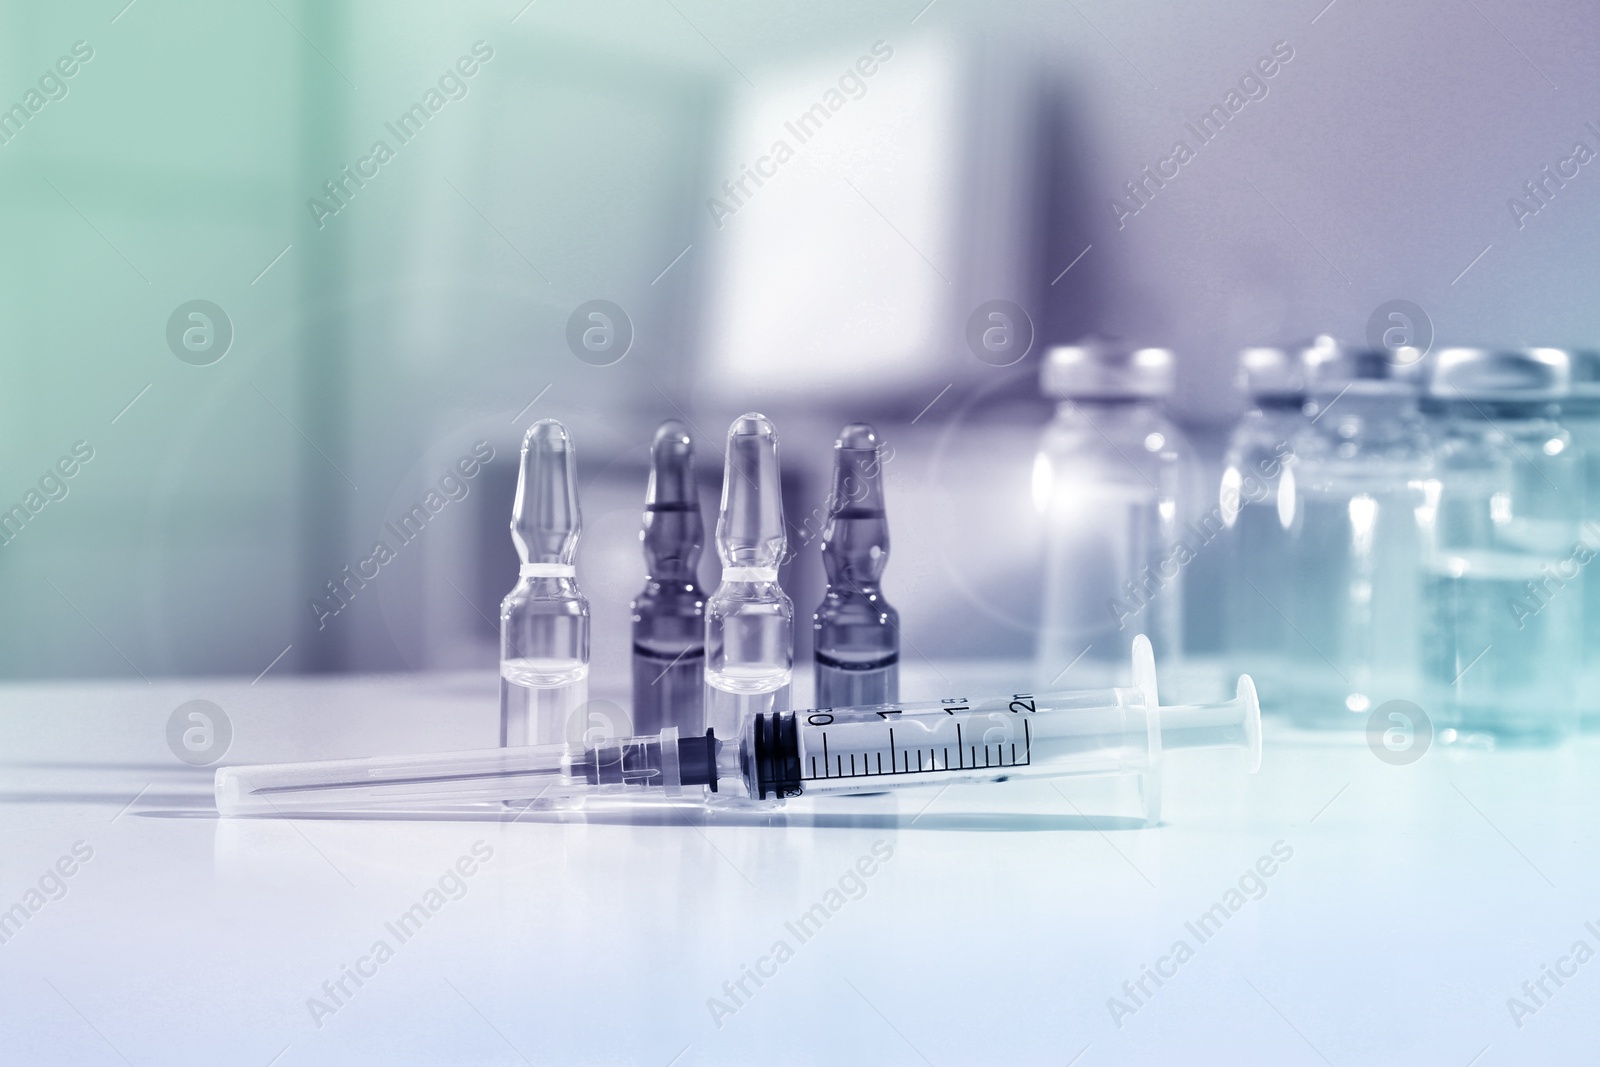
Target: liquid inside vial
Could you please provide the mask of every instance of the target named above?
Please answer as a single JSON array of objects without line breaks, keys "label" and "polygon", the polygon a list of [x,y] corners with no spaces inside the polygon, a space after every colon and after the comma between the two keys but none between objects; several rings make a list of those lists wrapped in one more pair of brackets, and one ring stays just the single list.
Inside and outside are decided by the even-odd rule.
[{"label": "liquid inside vial", "polygon": [[587,702],[588,664],[577,659],[543,658],[504,659],[501,667],[502,745],[534,745],[569,741],[568,725],[576,711]]}]

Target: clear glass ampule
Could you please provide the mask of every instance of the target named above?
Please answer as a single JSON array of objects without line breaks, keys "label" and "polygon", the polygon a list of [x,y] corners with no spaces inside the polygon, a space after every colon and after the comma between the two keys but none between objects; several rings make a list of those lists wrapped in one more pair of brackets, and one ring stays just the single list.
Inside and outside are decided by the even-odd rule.
[{"label": "clear glass ampule", "polygon": [[577,493],[575,452],[569,435],[562,423],[548,418],[535,423],[524,437],[518,483],[510,530],[522,562],[518,582],[501,605],[501,745],[508,746],[538,745],[566,740],[570,716],[586,703],[590,644],[589,607],[575,580],[574,558],[582,525]]},{"label": "clear glass ampule", "polygon": [[646,587],[632,603],[633,733],[654,734],[667,727],[678,727],[686,737],[704,732],[705,610],[704,596],[696,575],[704,538],[691,439],[684,424],[670,419],[659,426],[652,445],[652,460],[641,536],[647,568]]},{"label": "clear glass ampule", "polygon": [[778,582],[778,567],[786,546],[775,428],[763,414],[749,413],[735,420],[728,433],[724,478],[716,539],[723,567],[721,583],[706,608],[706,725],[723,737],[737,736],[752,716],[788,709],[793,657],[793,608]]},{"label": "clear glass ampule", "polygon": [[885,601],[879,584],[889,553],[889,539],[881,474],[882,461],[881,442],[872,426],[855,422],[844,428],[836,442],[833,485],[821,549],[829,586],[813,620],[816,705],[825,708],[884,704],[898,702],[899,614]]}]

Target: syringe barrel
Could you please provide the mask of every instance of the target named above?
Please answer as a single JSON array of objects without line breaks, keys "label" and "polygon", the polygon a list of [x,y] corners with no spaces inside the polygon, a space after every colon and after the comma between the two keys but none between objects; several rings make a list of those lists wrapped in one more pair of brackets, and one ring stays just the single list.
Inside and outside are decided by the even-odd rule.
[{"label": "syringe barrel", "polygon": [[1159,819],[1162,752],[1168,748],[1223,748],[1241,751],[1251,772],[1259,768],[1261,751],[1259,705],[1251,679],[1241,675],[1235,700],[1213,705],[1159,706],[1150,643],[1140,635],[1133,643],[1134,686],[1011,697],[974,702],[959,697],[926,704],[901,704],[764,715],[748,730],[743,747],[750,754],[748,778],[755,798],[871,792],[922,785],[1032,777],[1138,776],[1145,819]]},{"label": "syringe barrel", "polygon": [[976,703],[955,697],[933,703],[809,711],[768,717],[751,732],[749,744],[756,754],[756,793],[758,797],[841,794],[962,781],[990,781],[1014,778],[1134,773],[1144,771],[1159,754],[1159,741],[1152,752],[1151,714],[1137,689],[1117,688],[1036,696],[1026,693]]}]

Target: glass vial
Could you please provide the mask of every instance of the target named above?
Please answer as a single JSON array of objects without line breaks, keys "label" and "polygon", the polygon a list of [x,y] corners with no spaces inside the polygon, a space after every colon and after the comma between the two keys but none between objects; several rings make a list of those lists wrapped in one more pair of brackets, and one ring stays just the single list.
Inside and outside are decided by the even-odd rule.
[{"label": "glass vial", "polygon": [[1160,659],[1174,659],[1181,654],[1182,570],[1191,554],[1178,544],[1186,487],[1193,477],[1188,444],[1162,411],[1161,402],[1173,389],[1173,356],[1163,348],[1136,349],[1097,339],[1051,349],[1041,369],[1043,393],[1057,401],[1057,415],[1044,432],[1033,470],[1033,496],[1045,524],[1044,592],[1036,668],[1037,689],[1125,683],[1133,636],[1147,633]]},{"label": "glass vial", "polygon": [[1483,735],[1503,743],[1557,743],[1577,730],[1577,668],[1582,649],[1584,565],[1593,552],[1582,541],[1584,459],[1556,415],[1571,386],[1568,354],[1556,349],[1497,350],[1453,348],[1435,352],[1428,390],[1428,409],[1436,428],[1436,469],[1422,514],[1426,590],[1425,670],[1449,725],[1462,735]]},{"label": "glass vial", "polygon": [[1419,408],[1418,367],[1404,362],[1415,350],[1357,349],[1322,337],[1303,353],[1308,390],[1307,427],[1293,442],[1294,455],[1278,489],[1290,543],[1287,589],[1278,603],[1256,591],[1261,611],[1289,630],[1285,671],[1278,681],[1285,702],[1297,723],[1311,728],[1366,729],[1371,709],[1390,699],[1422,700],[1418,670],[1421,584],[1417,516],[1432,461]]}]

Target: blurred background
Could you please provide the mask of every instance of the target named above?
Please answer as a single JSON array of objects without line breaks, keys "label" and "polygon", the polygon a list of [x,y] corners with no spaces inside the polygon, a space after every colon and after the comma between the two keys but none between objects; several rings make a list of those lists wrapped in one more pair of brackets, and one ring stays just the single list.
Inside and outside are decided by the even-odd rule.
[{"label": "blurred background", "polygon": [[[1028,491],[1031,459],[1051,410],[1036,388],[1044,348],[1097,330],[1175,349],[1180,363],[1172,411],[1212,467],[1240,403],[1231,380],[1238,349],[1326,332],[1363,339],[1376,308],[1400,298],[1423,309],[1439,342],[1596,345],[1600,167],[1545,181],[1578,142],[1600,149],[1595,10],[1581,0],[1471,0],[1176,3],[731,3],[708,0],[513,0],[432,4],[109,1],[0,5],[0,492],[0,676],[17,679],[493,668],[498,602],[516,578],[507,524],[521,433],[538,417],[562,418],[578,441],[585,522],[578,577],[593,604],[595,671],[626,669],[628,601],[644,580],[637,539],[650,431],[667,416],[693,426],[710,522],[729,420],[753,408],[778,423],[793,557],[783,581],[806,619],[823,589],[816,549],[833,438],[845,421],[873,421],[894,450],[885,469],[895,544],[884,587],[901,612],[908,658],[1027,658],[1037,629],[1039,528]],[[974,355],[968,322],[995,299],[1022,309],[1028,337],[1007,366]],[[1215,566],[1200,558],[1185,578],[1189,647],[1214,640]],[[600,307],[604,351],[581,344]],[[378,541],[393,555],[369,575]]]}]

